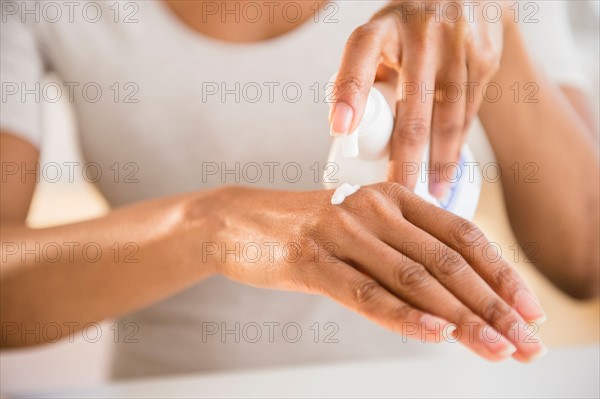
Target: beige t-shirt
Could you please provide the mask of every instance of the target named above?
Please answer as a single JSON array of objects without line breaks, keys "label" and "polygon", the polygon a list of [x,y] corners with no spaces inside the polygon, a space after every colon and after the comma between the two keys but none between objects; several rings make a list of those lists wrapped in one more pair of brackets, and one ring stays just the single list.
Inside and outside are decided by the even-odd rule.
[{"label": "beige t-shirt", "polygon": [[[231,44],[208,38],[186,28],[161,1],[83,1],[74,9],[72,23],[65,7],[58,22],[45,1],[41,3],[39,23],[30,14],[23,24],[18,13],[7,12],[3,1],[1,46],[2,106],[0,125],[39,146],[43,138],[39,116],[45,102],[53,102],[60,91],[73,103],[81,147],[86,163],[95,163],[104,174],[95,184],[112,206],[188,191],[206,189],[228,183],[275,189],[301,190],[322,188],[320,182],[330,142],[327,123],[326,82],[338,67],[344,44],[350,33],[386,3],[382,1],[340,1],[330,3],[299,28],[280,37],[259,43]],[[442,349],[405,339],[379,327],[324,297],[256,289],[215,276],[163,301],[124,318],[120,323],[135,322],[135,343],[122,342],[115,347],[114,376],[123,377],[168,373],[269,366],[384,356],[406,356]],[[552,0],[521,11],[539,21],[522,25],[531,52],[556,83],[586,88],[587,84],[571,35],[564,3]],[[494,159],[481,128],[475,127],[470,140],[472,149],[481,162]],[[62,80],[24,95],[49,71],[56,73]],[[254,18],[251,10],[239,10],[241,17]],[[295,19],[294,8],[285,9],[287,18]],[[279,4],[273,12],[284,12],[285,5]],[[114,164],[121,174],[115,176]]]}]

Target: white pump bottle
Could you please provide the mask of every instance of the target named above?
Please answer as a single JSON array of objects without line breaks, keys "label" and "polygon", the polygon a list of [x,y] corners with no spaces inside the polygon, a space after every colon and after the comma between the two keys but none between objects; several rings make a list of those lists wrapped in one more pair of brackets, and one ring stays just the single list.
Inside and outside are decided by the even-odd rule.
[{"label": "white pump bottle", "polygon": [[[348,136],[335,138],[329,154],[328,161],[333,167],[326,168],[323,181],[326,188],[333,189],[347,182],[361,186],[386,181],[390,150],[390,142],[394,121],[394,115],[382,91],[389,93],[390,87],[376,83],[370,92],[363,117],[359,125],[354,132]],[[447,194],[444,199],[439,200],[430,195],[428,189],[428,168],[429,148],[425,150],[424,159],[420,165],[420,172],[415,189],[415,193],[427,201],[464,218],[471,220],[475,214],[481,189],[481,177],[480,172],[467,145],[462,148],[461,158],[458,163],[452,166],[452,174],[456,173]]]}]

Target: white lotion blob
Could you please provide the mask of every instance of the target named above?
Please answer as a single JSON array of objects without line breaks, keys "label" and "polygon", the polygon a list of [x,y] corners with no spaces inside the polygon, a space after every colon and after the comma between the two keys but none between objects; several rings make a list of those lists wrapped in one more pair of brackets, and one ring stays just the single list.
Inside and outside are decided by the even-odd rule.
[{"label": "white lotion blob", "polygon": [[348,183],[344,183],[335,190],[332,196],[331,201],[331,205],[338,205],[344,202],[345,198],[357,192],[360,187],[359,185],[352,185]]}]

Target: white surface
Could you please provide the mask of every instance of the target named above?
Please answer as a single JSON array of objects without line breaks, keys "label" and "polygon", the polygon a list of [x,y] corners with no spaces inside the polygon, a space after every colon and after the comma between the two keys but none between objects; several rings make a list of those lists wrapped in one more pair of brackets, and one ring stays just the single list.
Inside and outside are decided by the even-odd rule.
[{"label": "white surface", "polygon": [[55,394],[47,397],[194,397],[202,396],[219,397],[325,397],[332,396],[355,397],[568,397],[599,397],[599,378],[600,346],[551,350],[546,357],[531,364],[520,364],[512,360],[502,363],[489,363],[459,348],[443,357],[419,357],[391,360],[249,372],[229,373],[152,380],[121,384],[109,385],[90,390]]}]

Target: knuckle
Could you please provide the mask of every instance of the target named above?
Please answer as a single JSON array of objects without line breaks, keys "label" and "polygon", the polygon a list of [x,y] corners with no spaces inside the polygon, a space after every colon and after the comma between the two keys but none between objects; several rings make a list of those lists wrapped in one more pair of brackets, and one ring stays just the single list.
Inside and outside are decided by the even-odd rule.
[{"label": "knuckle", "polygon": [[446,278],[450,278],[461,274],[465,271],[466,267],[466,263],[459,254],[449,248],[445,248],[440,251],[437,258],[436,269],[441,276]]},{"label": "knuckle", "polygon": [[515,272],[511,267],[506,265],[503,265],[496,268],[493,273],[492,278],[492,284],[496,287],[500,288],[512,297],[512,296],[516,295],[517,291],[522,288],[520,283],[520,279]]},{"label": "knuckle", "polygon": [[375,186],[377,190],[379,190],[383,195],[392,199],[397,203],[401,201],[404,197],[407,191],[408,191],[405,187],[400,184],[396,182],[386,182],[384,183],[380,183]]},{"label": "knuckle", "polygon": [[402,195],[406,190],[403,186],[398,183],[394,182],[385,182],[383,183],[379,183],[374,186],[385,195],[391,197],[397,197]]},{"label": "knuckle", "polygon": [[355,201],[351,203],[353,208],[358,209],[369,212],[369,213],[380,206],[382,201],[382,194],[375,190],[371,187],[366,187],[358,191],[355,195]]},{"label": "knuckle", "polygon": [[405,14],[403,5],[397,6],[399,5],[388,4],[375,13],[372,17],[369,23],[374,25],[374,23],[378,24],[381,29],[392,27],[399,31],[402,29],[403,25],[406,21],[406,17]]},{"label": "knuckle", "polygon": [[405,219],[410,219],[410,216],[420,215],[428,213],[434,205],[407,189],[403,187],[404,193],[397,202],[400,209],[400,212]]},{"label": "knuckle", "polygon": [[463,306],[460,307],[460,308],[456,310],[455,314],[456,319],[456,323],[460,326],[467,326],[470,324],[476,323],[478,322],[478,318],[473,314],[471,310]]},{"label": "knuckle", "polygon": [[446,21],[442,24],[445,29],[445,36],[450,38],[451,42],[447,42],[448,50],[455,56],[454,60],[457,64],[465,59],[469,47],[472,39],[472,33],[470,23],[464,19],[460,19],[459,21]]},{"label": "knuckle", "polygon": [[461,136],[463,125],[460,123],[452,121],[445,121],[440,123],[438,127],[435,128],[435,134],[439,137],[444,140],[450,140],[454,138],[458,138]]},{"label": "knuckle", "polygon": [[401,287],[414,290],[424,287],[429,280],[430,275],[424,267],[418,264],[410,262],[409,264],[405,258],[401,258],[394,266],[396,271],[397,277],[396,277]]},{"label": "knuckle", "polygon": [[352,202],[352,208],[358,210],[363,214],[372,215],[382,218],[386,218],[390,211],[390,201],[381,191],[373,187],[367,187],[358,191],[354,202]]},{"label": "knuckle", "polygon": [[364,40],[368,38],[378,37],[382,33],[381,31],[382,25],[376,21],[370,21],[355,28],[353,32],[352,32],[348,41],[349,42],[353,43]]},{"label": "knuckle", "polygon": [[415,146],[423,144],[427,139],[429,135],[429,126],[427,120],[422,117],[409,117],[404,119],[404,120],[398,127],[395,137],[400,143],[411,146]]},{"label": "knuckle", "polygon": [[381,294],[381,288],[379,284],[372,280],[359,280],[353,284],[352,289],[353,300],[356,304],[358,308],[364,308],[368,305],[373,303],[376,297]]},{"label": "knuckle", "polygon": [[404,322],[418,320],[417,311],[413,308],[406,304],[402,303],[402,304],[396,306],[392,312],[391,316],[392,320]]},{"label": "knuckle", "polygon": [[481,315],[485,320],[492,323],[497,324],[504,319],[511,313],[511,308],[501,300],[492,299],[483,304]]},{"label": "knuckle", "polygon": [[368,85],[366,81],[357,76],[353,75],[347,75],[338,77],[333,91],[335,99],[339,99],[343,97],[350,97],[350,101],[359,93],[366,91],[368,89]]},{"label": "knuckle", "polygon": [[449,231],[451,240],[455,243],[460,247],[467,247],[472,245],[485,239],[485,237],[483,233],[476,225],[469,221],[461,218],[457,218],[450,223]]}]

